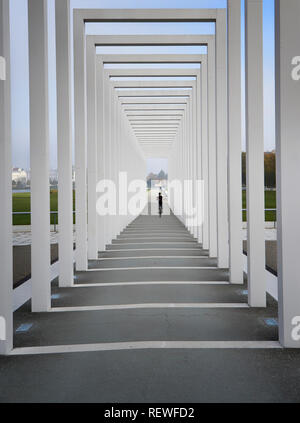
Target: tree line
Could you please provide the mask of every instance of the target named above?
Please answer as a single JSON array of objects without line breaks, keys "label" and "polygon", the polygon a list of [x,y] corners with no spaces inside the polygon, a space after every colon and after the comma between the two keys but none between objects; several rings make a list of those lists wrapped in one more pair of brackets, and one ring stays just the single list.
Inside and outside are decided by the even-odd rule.
[{"label": "tree line", "polygon": [[[268,188],[276,188],[276,153],[274,152],[265,152],[264,155],[265,180],[265,187]],[[244,151],[242,154],[242,182],[243,186],[246,186],[246,154]]]}]

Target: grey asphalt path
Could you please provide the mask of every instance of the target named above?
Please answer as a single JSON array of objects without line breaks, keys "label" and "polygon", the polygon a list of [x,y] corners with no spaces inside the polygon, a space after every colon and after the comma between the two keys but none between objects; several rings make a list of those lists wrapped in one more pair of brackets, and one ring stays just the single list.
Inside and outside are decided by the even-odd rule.
[{"label": "grey asphalt path", "polygon": [[120,242],[107,245],[106,250],[108,251],[112,250],[127,249],[147,249],[152,248],[159,249],[163,248],[164,249],[183,249],[181,250],[188,249],[202,249],[201,245],[194,242],[173,242],[175,241],[167,242],[159,240],[155,242],[153,240],[149,241],[149,240],[144,242],[138,241],[140,242],[130,242],[128,243]]},{"label": "grey asphalt path", "polygon": [[100,305],[127,304],[179,303],[238,303],[247,301],[244,292],[246,285],[235,286],[231,285],[205,285],[201,286],[194,284],[185,283],[179,284],[155,284],[123,285],[101,286],[73,288],[58,288],[57,283],[52,285],[52,307],[94,306]]},{"label": "grey asphalt path", "polygon": [[86,344],[122,342],[149,341],[275,341],[279,338],[277,326],[268,326],[263,319],[275,317],[276,310],[257,309],[259,310],[231,308],[227,309],[199,308],[188,309],[184,308],[145,308],[141,309],[70,311],[65,312],[31,313],[29,308],[24,307],[15,317],[14,326],[16,330],[23,322],[32,323],[31,331],[16,333],[14,340],[15,347]]},{"label": "grey asphalt path", "polygon": [[184,268],[180,269],[172,268],[163,269],[159,268],[145,268],[141,269],[137,268],[132,268],[127,270],[121,269],[116,269],[107,271],[103,270],[93,270],[86,272],[76,272],[75,284],[106,283],[120,282],[157,281],[229,281],[229,274],[227,269],[188,269]]},{"label": "grey asphalt path", "polygon": [[[103,252],[99,252],[99,259],[89,261],[90,270],[86,272],[75,272],[75,288],[59,288],[57,279],[52,282],[52,311],[47,313],[31,313],[30,301],[14,313],[14,347],[21,347],[150,341],[278,341],[277,303],[268,296],[268,306],[262,309],[247,308],[247,281],[240,285],[229,285],[229,269],[218,269],[216,258],[209,258],[208,254],[173,214],[169,216],[139,216]],[[32,401],[61,402],[260,402],[299,402],[300,382],[299,374],[300,352],[272,349],[178,349],[155,350],[150,348],[144,350],[74,353],[0,357],[0,377],[6,380],[7,384],[0,384],[0,402]],[[32,325],[27,332],[16,332],[24,322]]]},{"label": "grey asphalt path", "polygon": [[104,258],[116,258],[129,257],[127,258],[134,257],[146,257],[150,256],[163,257],[167,256],[170,257],[174,256],[187,257],[193,256],[198,257],[208,257],[208,251],[200,249],[164,249],[166,250],[160,249],[148,249],[142,249],[144,250],[138,249],[136,250],[132,249],[128,251],[124,250],[118,250],[114,251],[114,250],[99,252],[98,255],[99,259]]},{"label": "grey asphalt path", "polygon": [[193,258],[177,257],[172,258],[156,257],[155,258],[151,257],[146,258],[144,257],[140,257],[136,258],[116,258],[97,260],[89,260],[89,269],[122,268],[149,267],[153,268],[156,267],[184,267],[188,268],[195,267],[217,267],[217,259],[214,259],[206,257],[197,257]]},{"label": "grey asphalt path", "polygon": [[0,379],[6,382],[0,384],[0,402],[22,402],[88,403],[92,402],[111,403],[216,403],[252,403],[299,403],[300,381],[299,375],[300,361],[300,352],[295,350],[244,350],[239,349],[221,350],[214,349],[202,350],[147,350],[96,352],[0,357]]}]

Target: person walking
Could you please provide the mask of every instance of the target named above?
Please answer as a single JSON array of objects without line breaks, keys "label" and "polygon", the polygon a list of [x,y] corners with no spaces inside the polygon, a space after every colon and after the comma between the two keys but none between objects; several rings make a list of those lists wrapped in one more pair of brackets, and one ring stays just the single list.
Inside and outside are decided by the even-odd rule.
[{"label": "person walking", "polygon": [[163,210],[163,198],[161,193],[159,193],[158,200],[159,216],[161,217]]}]

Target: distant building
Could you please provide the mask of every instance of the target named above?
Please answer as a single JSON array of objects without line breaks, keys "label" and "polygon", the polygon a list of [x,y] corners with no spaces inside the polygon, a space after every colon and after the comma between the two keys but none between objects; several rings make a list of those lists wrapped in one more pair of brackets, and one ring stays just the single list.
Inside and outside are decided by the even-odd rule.
[{"label": "distant building", "polygon": [[159,174],[150,173],[147,178],[147,187],[150,188],[158,189],[162,188],[166,189],[168,181],[168,176],[162,169],[159,173]]},{"label": "distant building", "polygon": [[15,185],[26,185],[28,180],[28,175],[26,171],[24,169],[20,168],[13,168],[12,171],[12,183]]}]

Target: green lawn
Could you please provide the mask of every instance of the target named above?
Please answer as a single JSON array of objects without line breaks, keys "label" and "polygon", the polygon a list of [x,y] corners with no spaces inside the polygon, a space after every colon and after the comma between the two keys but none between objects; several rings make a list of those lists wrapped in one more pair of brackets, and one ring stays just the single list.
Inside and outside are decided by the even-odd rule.
[{"label": "green lawn", "polygon": [[[23,212],[30,211],[30,193],[13,193],[13,212]],[[276,191],[265,191],[265,208],[270,209],[276,208]],[[13,225],[30,225],[30,215],[13,215]],[[51,190],[50,195],[50,203],[51,211],[57,211],[58,205],[58,195],[57,190]],[[276,211],[266,211],[266,221],[276,221]],[[246,208],[246,193],[247,192],[243,191],[243,209]],[[51,215],[51,224],[57,223],[57,215]],[[73,192],[73,206],[75,211],[75,195]],[[243,220],[246,221],[246,212],[243,212]],[[75,215],[74,217],[74,223],[75,221]]]},{"label": "green lawn", "polygon": [[[265,191],[265,208],[268,209],[276,209],[276,191]],[[265,214],[265,220],[268,221],[272,221],[270,222],[276,221],[276,211],[266,211]],[[243,196],[242,194],[243,202],[243,209],[247,208],[246,207],[246,191],[243,191]],[[246,212],[243,212],[243,221],[246,221]]]},{"label": "green lawn", "polygon": [[[25,212],[30,211],[30,193],[13,193],[13,212]],[[30,225],[30,215],[26,214],[22,215],[13,215],[13,225]],[[58,194],[57,190],[50,190],[50,211],[58,211]],[[51,224],[57,223],[57,215],[52,213],[51,218]],[[75,211],[75,195],[73,192],[73,208]],[[75,221],[75,215],[74,217],[74,223]]]}]

